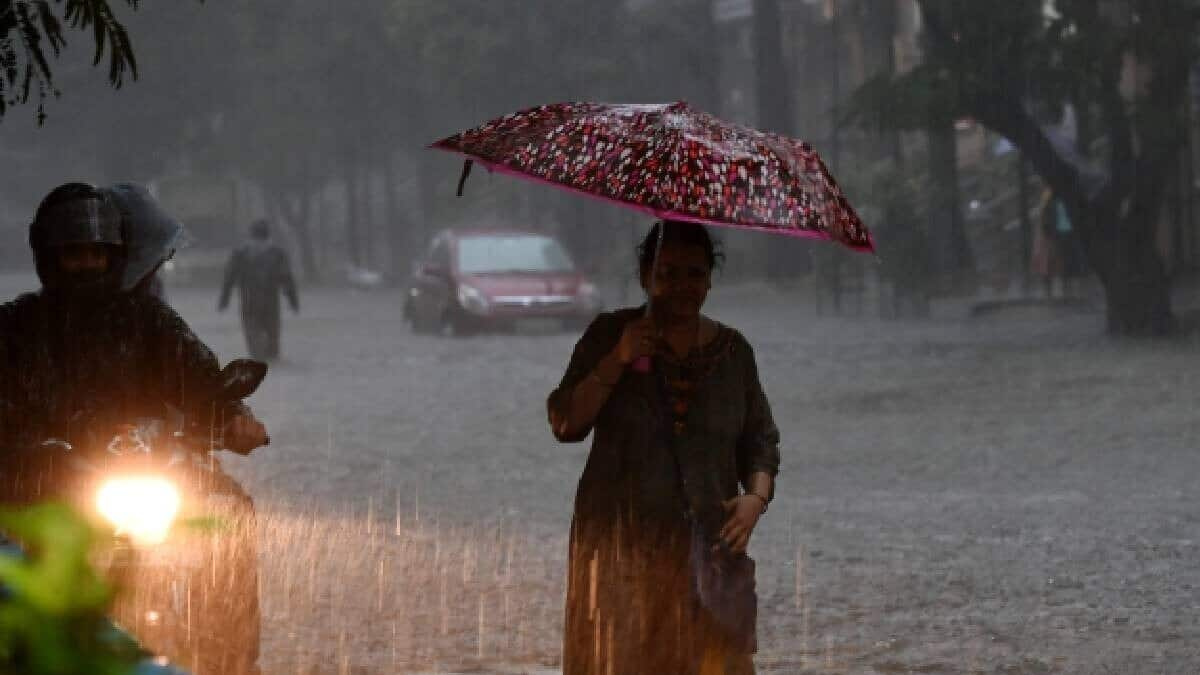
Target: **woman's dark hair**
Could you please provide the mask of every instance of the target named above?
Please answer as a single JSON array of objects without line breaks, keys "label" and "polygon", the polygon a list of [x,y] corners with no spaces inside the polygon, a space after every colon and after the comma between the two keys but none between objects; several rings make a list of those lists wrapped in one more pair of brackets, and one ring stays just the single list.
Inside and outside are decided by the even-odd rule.
[{"label": "woman's dark hair", "polygon": [[685,221],[663,220],[655,223],[637,248],[639,263],[639,277],[648,274],[655,258],[660,228],[663,232],[662,245],[673,243],[699,246],[704,250],[710,269],[719,269],[725,258],[719,242],[714,242],[705,227],[699,224]]}]

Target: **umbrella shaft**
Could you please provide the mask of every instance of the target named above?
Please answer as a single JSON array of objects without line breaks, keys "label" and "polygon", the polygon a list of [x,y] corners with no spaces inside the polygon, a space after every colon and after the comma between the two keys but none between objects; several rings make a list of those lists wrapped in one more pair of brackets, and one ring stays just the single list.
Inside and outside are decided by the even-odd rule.
[{"label": "umbrella shaft", "polygon": [[[652,317],[653,289],[657,279],[657,269],[658,261],[662,246],[666,220],[660,222],[656,239],[654,254],[652,258],[651,271],[647,291],[646,311],[645,316]],[[635,372],[644,373],[651,371],[651,359],[647,355],[639,358],[633,363],[633,368]]]},{"label": "umbrella shaft", "polygon": [[645,315],[649,318],[652,314],[653,294],[653,290],[657,281],[657,268],[663,242],[666,220],[660,221],[656,240],[654,254],[652,258],[651,272],[647,290],[647,298]]}]

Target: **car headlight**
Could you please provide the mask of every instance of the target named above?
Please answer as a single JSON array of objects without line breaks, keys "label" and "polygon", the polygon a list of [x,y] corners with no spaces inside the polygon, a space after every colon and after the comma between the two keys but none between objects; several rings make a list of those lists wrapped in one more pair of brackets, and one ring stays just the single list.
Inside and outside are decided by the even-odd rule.
[{"label": "car headlight", "polygon": [[153,545],[164,541],[177,515],[181,500],[178,489],[172,482],[160,477],[121,477],[106,480],[97,491],[96,505],[101,515],[113,525],[118,534],[127,534],[136,544]]},{"label": "car headlight", "polygon": [[476,311],[483,311],[487,309],[488,305],[488,301],[485,295],[477,288],[464,284],[459,284],[457,293],[458,301],[463,308]]}]

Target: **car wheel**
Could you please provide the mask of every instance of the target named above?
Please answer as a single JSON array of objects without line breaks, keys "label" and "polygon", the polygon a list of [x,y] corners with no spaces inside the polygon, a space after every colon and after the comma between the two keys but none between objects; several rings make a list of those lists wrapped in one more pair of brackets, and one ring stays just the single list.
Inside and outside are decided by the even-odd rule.
[{"label": "car wheel", "polygon": [[440,332],[443,336],[452,337],[465,337],[474,333],[474,330],[468,326],[465,317],[452,309],[448,309],[443,315],[440,324]]},{"label": "car wheel", "polygon": [[428,319],[423,317],[422,313],[418,311],[414,308],[409,314],[409,323],[413,334],[424,335],[432,334],[436,332],[437,326]]}]

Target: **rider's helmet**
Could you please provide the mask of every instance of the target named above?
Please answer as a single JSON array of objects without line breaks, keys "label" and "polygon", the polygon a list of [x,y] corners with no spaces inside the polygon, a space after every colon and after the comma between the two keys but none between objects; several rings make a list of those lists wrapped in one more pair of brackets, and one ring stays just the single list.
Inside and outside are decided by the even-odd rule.
[{"label": "rider's helmet", "polygon": [[[29,242],[32,249],[38,275],[45,288],[73,292],[115,291],[120,288],[126,248],[122,214],[111,193],[88,183],[73,182],[61,185],[50,192],[42,201],[29,228]],[[94,261],[97,255],[107,259],[104,264],[74,265],[66,262],[73,253],[94,254],[88,259]]]},{"label": "rider's helmet", "polygon": [[[104,292],[131,291],[153,277],[158,268],[187,242],[183,225],[163,208],[144,186],[131,183],[119,183],[103,188],[85,183],[74,182],[58,186],[44,198],[30,227],[30,244],[33,249],[38,274],[45,288],[74,294]],[[98,257],[106,259],[106,265],[95,264]],[[81,257],[86,264],[78,264]]]}]

